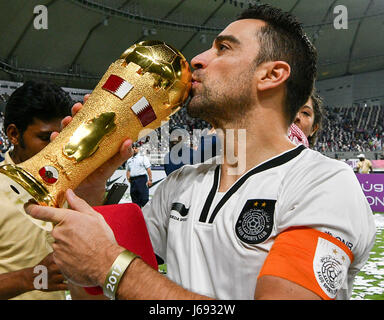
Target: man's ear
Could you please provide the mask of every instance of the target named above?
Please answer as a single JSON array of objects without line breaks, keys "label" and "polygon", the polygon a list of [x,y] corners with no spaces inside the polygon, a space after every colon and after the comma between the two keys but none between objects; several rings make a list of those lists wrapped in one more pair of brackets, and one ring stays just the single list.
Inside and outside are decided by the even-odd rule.
[{"label": "man's ear", "polygon": [[18,145],[20,140],[20,132],[16,126],[15,124],[11,124],[7,127],[6,132],[6,134],[10,142],[14,145]]},{"label": "man's ear", "polygon": [[262,91],[275,88],[279,86],[285,82],[289,78],[291,71],[290,65],[284,61],[270,61],[264,63],[260,65],[257,74],[258,78],[257,85],[259,91]]}]

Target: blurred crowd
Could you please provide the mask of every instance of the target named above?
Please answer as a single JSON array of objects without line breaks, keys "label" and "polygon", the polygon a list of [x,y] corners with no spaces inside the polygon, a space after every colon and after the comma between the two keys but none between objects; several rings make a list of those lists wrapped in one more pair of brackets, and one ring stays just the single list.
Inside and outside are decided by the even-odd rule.
[{"label": "blurred crowd", "polygon": [[1,162],[4,158],[3,156],[10,146],[10,143],[3,129],[4,125],[4,113],[2,112],[0,112],[0,129],[1,127],[0,134],[0,160]]},{"label": "blurred crowd", "polygon": [[337,108],[324,108],[323,128],[319,134],[314,149],[321,152],[344,152],[348,151],[359,152],[379,151],[383,150],[384,136],[384,106],[360,106],[356,105],[351,107]]}]

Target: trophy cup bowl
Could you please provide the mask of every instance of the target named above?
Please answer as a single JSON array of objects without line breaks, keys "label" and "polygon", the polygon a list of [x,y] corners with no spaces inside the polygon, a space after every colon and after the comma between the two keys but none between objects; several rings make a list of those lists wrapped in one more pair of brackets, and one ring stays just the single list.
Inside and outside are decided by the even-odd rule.
[{"label": "trophy cup bowl", "polygon": [[92,172],[111,157],[118,152],[122,142],[128,138],[137,141],[145,129],[156,129],[173,114],[179,110],[188,97],[191,86],[191,71],[185,57],[176,49],[161,41],[150,40],[135,44],[126,50],[119,59],[112,63],[82,108],[73,118],[70,124],[62,130],[56,138],[36,155],[24,162],[17,165],[4,165],[0,167],[0,178],[8,180],[3,191],[7,197],[14,198],[19,210],[40,227],[48,231],[52,230],[53,224],[34,219],[25,213],[23,205],[32,199],[42,206],[62,207],[65,202],[65,191],[69,188],[74,189]]}]

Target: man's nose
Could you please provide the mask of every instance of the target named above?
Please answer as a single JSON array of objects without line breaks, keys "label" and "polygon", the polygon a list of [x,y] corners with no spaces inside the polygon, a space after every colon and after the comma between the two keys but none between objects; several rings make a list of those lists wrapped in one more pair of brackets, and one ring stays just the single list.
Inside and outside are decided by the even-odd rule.
[{"label": "man's nose", "polygon": [[209,62],[209,50],[208,50],[201,53],[194,57],[191,61],[191,66],[195,69],[199,69],[206,68]]},{"label": "man's nose", "polygon": [[295,124],[300,123],[300,116],[298,112],[295,117],[294,122]]}]

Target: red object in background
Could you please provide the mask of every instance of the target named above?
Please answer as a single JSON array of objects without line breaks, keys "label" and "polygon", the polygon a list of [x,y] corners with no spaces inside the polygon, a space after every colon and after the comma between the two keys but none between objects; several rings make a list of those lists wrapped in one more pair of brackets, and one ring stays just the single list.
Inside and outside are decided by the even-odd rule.
[{"label": "red object in background", "polygon": [[296,124],[292,123],[289,128],[288,131],[288,137],[291,141],[297,145],[301,143],[302,144],[306,147],[308,148],[309,147],[309,143],[307,138],[300,128],[299,128]]},{"label": "red object in background", "polygon": [[384,169],[384,160],[371,160],[372,165],[373,169]]},{"label": "red object in background", "polygon": [[[139,206],[133,203],[126,203],[124,204],[117,204],[94,207],[94,209],[102,215],[113,231],[118,244],[123,247],[141,257],[141,259],[156,270],[158,269],[157,261],[153,249],[142,212]],[[90,294],[94,295],[103,294],[103,291],[101,287],[86,287],[85,290]]]}]

